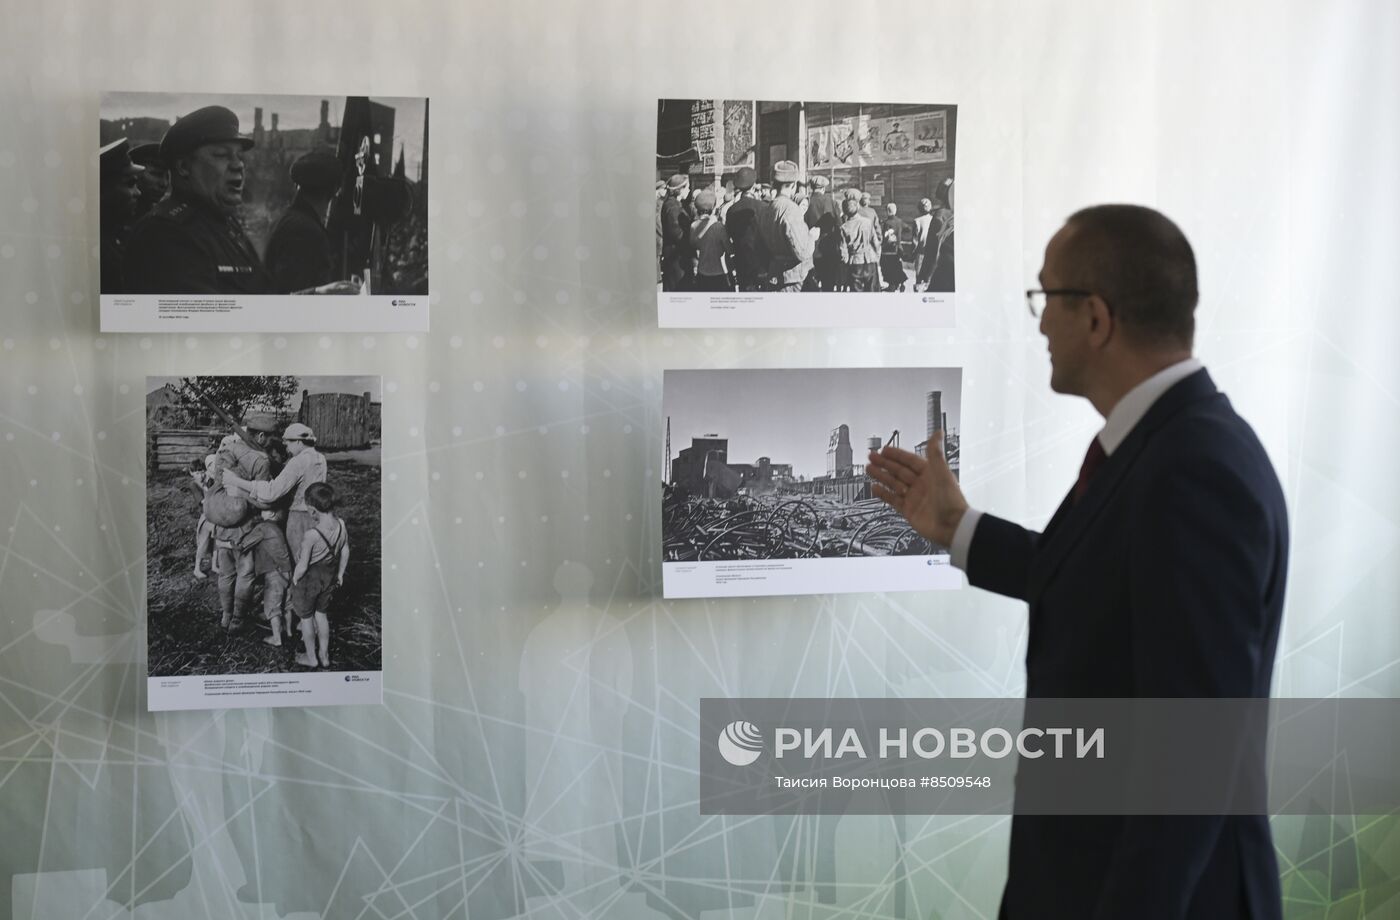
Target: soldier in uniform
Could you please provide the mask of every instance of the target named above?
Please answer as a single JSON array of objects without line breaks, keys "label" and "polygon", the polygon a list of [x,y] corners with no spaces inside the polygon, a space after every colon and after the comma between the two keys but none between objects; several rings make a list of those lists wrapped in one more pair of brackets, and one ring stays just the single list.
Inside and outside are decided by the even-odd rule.
[{"label": "soldier in uniform", "polygon": [[299,157],[291,166],[290,173],[297,190],[292,202],[274,224],[266,248],[265,263],[280,291],[303,292],[333,281],[334,257],[331,240],[325,223],[331,201],[341,182],[341,166],[334,152],[314,150]]},{"label": "soldier in uniform", "polygon": [[136,146],[131,151],[131,160],[143,168],[143,172],[137,177],[140,194],[137,217],[145,215],[168,194],[170,182],[168,169],[159,155],[159,144],[147,142]]},{"label": "soldier in uniform", "polygon": [[[251,508],[247,517],[237,526],[215,526],[215,552],[222,627],[232,633],[242,630],[254,595],[257,572],[255,553],[243,544],[257,526],[261,509],[267,506],[249,495]],[[227,489],[236,480],[246,482],[271,480],[271,462],[266,451],[276,430],[275,421],[269,417],[253,416],[245,420],[244,427],[257,446],[251,446],[236,435],[232,436],[221,449],[233,462],[225,473]]]},{"label": "soldier in uniform", "polygon": [[100,175],[100,290],[104,293],[122,293],[124,285],[125,236],[137,213],[140,194],[138,184],[143,169],[132,161],[128,141],[123,138],[99,149]]},{"label": "soldier in uniform", "polygon": [[275,293],[277,289],[236,217],[243,198],[245,175],[243,156],[253,145],[253,139],[240,135],[237,114],[222,106],[206,106],[188,114],[169,128],[160,143],[159,154],[170,170],[170,194],[132,227],[129,235],[126,268],[126,286],[129,293],[170,294],[253,295]]}]

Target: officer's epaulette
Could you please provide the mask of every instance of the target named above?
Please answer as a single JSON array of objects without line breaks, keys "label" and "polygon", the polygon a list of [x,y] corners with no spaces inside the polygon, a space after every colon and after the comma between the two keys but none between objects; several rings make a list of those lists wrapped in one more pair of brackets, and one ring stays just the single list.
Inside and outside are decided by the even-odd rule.
[{"label": "officer's epaulette", "polygon": [[154,206],[151,210],[150,215],[160,217],[178,223],[185,222],[194,216],[194,208],[185,202],[167,198]]}]

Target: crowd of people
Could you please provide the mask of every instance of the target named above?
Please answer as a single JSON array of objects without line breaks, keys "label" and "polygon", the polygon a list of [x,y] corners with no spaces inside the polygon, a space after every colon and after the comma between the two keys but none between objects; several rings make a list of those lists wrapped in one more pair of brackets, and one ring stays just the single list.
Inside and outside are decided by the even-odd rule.
[{"label": "crowd of people", "polygon": [[[246,632],[261,587],[261,615],[272,634],[262,641],[277,647],[300,634],[301,648],[293,660],[304,668],[329,667],[330,611],[334,590],[343,583],[351,552],[345,521],[335,513],[336,491],[327,482],[327,461],[316,449],[315,433],[306,424],[292,423],[276,438],[277,425],[269,418],[248,419],[245,430],[225,436],[214,453],[192,463],[191,476],[203,491],[202,514],[195,535],[194,578],[205,581],[204,559],[212,556],[212,570],[217,579],[222,628],[232,636]],[[282,455],[286,458],[274,475],[274,463]]]},{"label": "crowd of people", "polygon": [[[758,183],[754,168],[742,167],[729,184],[693,189],[688,174],[680,172],[656,183],[656,227],[659,282],[662,292],[856,292],[953,291],[954,231],[951,179],[946,179],[919,203],[920,214],[910,222],[901,217],[894,201],[875,208],[870,193],[854,186],[832,192],[829,178],[818,174],[805,181],[793,161],[774,164],[771,183]],[[906,246],[913,269],[905,260]]]}]

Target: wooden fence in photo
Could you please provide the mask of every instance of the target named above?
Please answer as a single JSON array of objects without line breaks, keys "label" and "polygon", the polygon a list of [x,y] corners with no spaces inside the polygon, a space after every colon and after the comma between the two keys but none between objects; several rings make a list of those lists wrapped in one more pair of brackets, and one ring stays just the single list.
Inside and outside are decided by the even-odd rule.
[{"label": "wooden fence in photo", "polygon": [[310,427],[315,434],[317,449],[322,451],[360,449],[369,447],[371,442],[379,438],[379,404],[372,401],[370,392],[359,395],[344,393],[323,393],[313,394],[303,391],[297,420]]},{"label": "wooden fence in photo", "polygon": [[204,457],[213,451],[227,431],[223,429],[191,429],[165,428],[151,430],[150,435],[150,449],[151,461],[157,470],[188,469],[192,460],[203,462]]},{"label": "wooden fence in photo", "polygon": [[[317,450],[328,451],[364,449],[381,439],[381,404],[372,400],[370,394],[327,393],[311,394],[304,391],[296,420],[311,427],[316,436]],[[157,470],[187,469],[191,460],[203,460],[229,432],[228,427],[193,427],[189,425],[162,427],[162,421],[181,421],[185,419],[177,413],[167,411],[156,414],[148,423],[148,451],[150,461]],[[284,421],[278,423],[278,431],[285,425]]]}]

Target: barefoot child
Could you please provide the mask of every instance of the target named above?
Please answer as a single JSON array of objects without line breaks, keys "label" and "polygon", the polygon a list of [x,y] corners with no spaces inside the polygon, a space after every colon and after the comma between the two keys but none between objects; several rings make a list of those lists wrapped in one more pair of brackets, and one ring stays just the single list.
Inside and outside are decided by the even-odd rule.
[{"label": "barefoot child", "polygon": [[306,667],[329,667],[329,626],[327,614],[335,588],[342,584],[349,558],[348,534],[344,522],[333,514],[335,496],[333,488],[322,481],[308,486],[304,498],[310,510],[312,526],[307,530],[297,551],[297,563],[292,579],[292,607],[298,618],[305,651],[296,657],[296,662]]},{"label": "barefoot child", "polygon": [[[239,544],[241,551],[254,553],[254,577],[263,577],[263,615],[271,629],[271,636],[263,638],[265,643],[278,647],[282,646],[285,600],[293,570],[291,556],[284,534],[277,520],[276,512],[269,510],[262,512],[257,522]],[[286,634],[291,637],[290,616],[288,612]]]},{"label": "barefoot child", "polygon": [[[214,538],[214,526],[202,512],[197,524],[195,538],[194,578],[201,580],[207,579],[208,575],[203,570],[203,561],[207,553],[212,556],[217,567],[217,557],[212,554]],[[201,490],[201,498],[213,487],[215,455],[209,453],[201,461],[197,459],[190,461],[189,468],[190,476]]]}]

